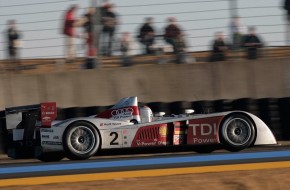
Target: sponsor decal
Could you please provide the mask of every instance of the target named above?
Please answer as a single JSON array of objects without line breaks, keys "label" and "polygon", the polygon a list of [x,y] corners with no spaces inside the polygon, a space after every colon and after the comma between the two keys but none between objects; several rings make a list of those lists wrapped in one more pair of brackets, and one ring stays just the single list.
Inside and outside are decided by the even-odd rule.
[{"label": "sponsor decal", "polygon": [[167,126],[161,126],[159,129],[159,133],[161,137],[166,137],[166,136],[168,133]]},{"label": "sponsor decal", "polygon": [[164,145],[164,142],[162,141],[160,141],[156,139],[153,140],[155,141],[147,141],[137,140],[136,142],[137,146],[151,146]]},{"label": "sponsor decal", "polygon": [[45,145],[62,145],[62,142],[46,141],[42,141],[42,144]]},{"label": "sponsor decal", "polygon": [[174,135],[173,142],[174,145],[177,145],[184,144],[185,138],[184,140],[185,136],[183,135]]},{"label": "sponsor decal", "polygon": [[194,144],[209,144],[218,143],[217,139],[209,138],[194,138],[193,141]]},{"label": "sponsor decal", "polygon": [[128,119],[129,121],[132,117],[132,115],[119,115],[117,116],[113,116],[112,119],[119,120],[123,120]]},{"label": "sponsor decal", "polygon": [[48,102],[46,103],[41,103],[41,118],[42,126],[46,126],[47,127],[51,126],[52,121],[56,118],[57,114],[56,105],[56,103],[52,102]]},{"label": "sponsor decal", "polygon": [[53,139],[58,140],[59,138],[59,136],[54,136]]},{"label": "sponsor decal", "polygon": [[117,109],[112,111],[111,114],[113,116],[121,115],[125,115],[129,116],[133,115],[133,110],[134,112],[133,108],[129,107],[125,108],[123,108]]},{"label": "sponsor decal", "polygon": [[42,118],[44,121],[50,121],[51,117],[47,116],[46,116]]},{"label": "sponsor decal", "polygon": [[100,126],[118,126],[123,124],[121,123],[102,123],[104,124]]},{"label": "sponsor decal", "polygon": [[216,116],[218,117],[214,117],[206,118],[189,120],[189,126],[188,130],[187,143],[190,144],[215,144],[219,143],[219,124],[224,116]]},{"label": "sponsor decal", "polygon": [[217,135],[217,125],[216,123],[212,124],[205,123],[201,124],[194,124],[188,125],[193,128],[193,136],[201,135],[202,136],[215,135]]},{"label": "sponsor decal", "polygon": [[51,137],[48,135],[41,135],[41,138],[44,139],[49,139]]},{"label": "sponsor decal", "polygon": [[43,128],[42,127],[41,132],[45,132],[52,133],[54,132],[53,129],[49,129]]}]

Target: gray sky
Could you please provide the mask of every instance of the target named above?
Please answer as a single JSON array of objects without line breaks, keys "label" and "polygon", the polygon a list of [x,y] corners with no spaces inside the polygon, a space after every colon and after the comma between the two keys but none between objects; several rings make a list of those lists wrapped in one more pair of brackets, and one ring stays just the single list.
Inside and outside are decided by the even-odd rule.
[{"label": "gray sky", "polygon": [[[207,2],[211,0],[115,0],[111,0],[116,6],[116,11],[119,15],[120,25],[117,32],[130,31],[133,37],[143,21],[144,17],[151,16],[155,18],[155,27],[157,31],[162,32],[165,25],[165,19],[170,16],[176,17],[180,25],[188,36],[187,43],[190,47],[190,51],[209,50],[212,38],[216,31],[223,31],[228,35],[229,15],[229,0],[214,0]],[[62,21],[63,14],[70,4],[79,4],[81,8],[89,7],[91,0],[73,0],[64,2],[61,0],[58,3],[38,4],[44,2],[57,2],[57,0],[8,0],[0,0],[0,31],[4,31],[6,27],[6,21],[9,19],[15,19],[19,23],[18,27],[23,33],[23,44],[22,57],[28,58],[32,58],[49,56],[53,57],[63,55],[63,41],[61,33]],[[283,0],[238,0],[238,7],[241,8],[238,12],[244,26],[257,26],[258,32],[267,44],[272,46],[281,45],[285,45],[285,33],[284,35],[285,27],[284,11],[282,8]],[[0,49],[0,59],[3,59],[5,46],[3,43],[5,40],[2,34],[0,40],[1,44]],[[83,47],[78,45],[78,55],[82,56],[84,53]],[[124,7],[135,5],[145,5],[147,4],[160,4],[152,6]],[[23,6],[7,7],[11,5],[19,5],[21,4],[32,4]],[[85,10],[81,9],[77,12],[79,16],[83,14]],[[139,44],[136,42],[135,48],[140,49]],[[77,44],[81,44],[82,40],[77,40]],[[49,29],[41,31],[30,31],[33,30],[41,30],[43,29]],[[206,28],[218,27],[220,28],[208,29]],[[205,11],[207,10],[218,10],[216,11]],[[52,20],[45,22],[38,21]],[[269,7],[267,8],[257,8],[259,7]],[[56,11],[46,13],[46,11]],[[178,4],[169,4],[171,3],[180,3]],[[34,14],[25,14],[27,13],[36,13]],[[244,17],[253,17],[251,18],[242,18]]]}]

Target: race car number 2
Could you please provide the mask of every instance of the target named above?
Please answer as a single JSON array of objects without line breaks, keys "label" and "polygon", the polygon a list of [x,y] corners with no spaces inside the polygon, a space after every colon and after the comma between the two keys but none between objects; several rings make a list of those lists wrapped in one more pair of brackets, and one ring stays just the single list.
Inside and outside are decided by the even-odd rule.
[{"label": "race car number 2", "polygon": [[111,131],[110,136],[114,137],[113,138],[110,143],[110,145],[119,145],[119,142],[116,142],[118,138],[118,136],[119,136],[117,132],[112,132]]},{"label": "race car number 2", "polygon": [[107,132],[106,133],[106,145],[109,147],[122,147],[122,136],[121,131],[109,131]]}]

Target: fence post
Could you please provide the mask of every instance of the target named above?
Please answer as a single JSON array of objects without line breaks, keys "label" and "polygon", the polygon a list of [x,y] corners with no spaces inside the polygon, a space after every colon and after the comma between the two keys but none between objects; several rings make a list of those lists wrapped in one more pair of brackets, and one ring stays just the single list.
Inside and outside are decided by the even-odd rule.
[{"label": "fence post", "polygon": [[229,0],[229,4],[230,14],[230,18],[232,18],[236,16],[238,16],[238,4],[237,0]]}]

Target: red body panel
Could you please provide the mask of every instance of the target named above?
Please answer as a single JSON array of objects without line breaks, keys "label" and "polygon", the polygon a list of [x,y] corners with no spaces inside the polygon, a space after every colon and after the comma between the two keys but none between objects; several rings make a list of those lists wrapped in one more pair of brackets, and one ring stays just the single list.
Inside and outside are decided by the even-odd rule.
[{"label": "red body panel", "polygon": [[218,116],[216,117],[205,118],[199,119],[195,119],[189,120],[189,123],[187,137],[187,144],[195,144],[199,145],[204,144],[216,144],[220,143],[219,136],[219,128],[222,120],[224,116]]},{"label": "red body panel", "polygon": [[171,140],[170,136],[172,137],[172,132],[170,129],[170,128],[169,124],[165,123],[166,124],[159,124],[148,126],[146,126],[139,128],[132,142],[132,143],[131,147],[135,147],[154,146],[159,146],[172,144],[172,139]]},{"label": "red body panel", "polygon": [[55,102],[48,102],[46,103],[41,103],[41,121],[42,127],[50,127],[52,122],[56,119],[57,115],[57,111],[56,104]]}]

